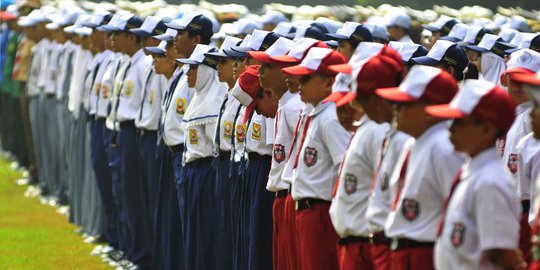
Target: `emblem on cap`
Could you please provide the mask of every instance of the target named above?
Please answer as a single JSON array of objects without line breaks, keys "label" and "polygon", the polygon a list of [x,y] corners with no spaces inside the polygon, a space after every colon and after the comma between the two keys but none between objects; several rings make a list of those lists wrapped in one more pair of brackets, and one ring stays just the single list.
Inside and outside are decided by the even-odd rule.
[{"label": "emblem on cap", "polygon": [[317,163],[318,156],[318,152],[315,148],[311,147],[306,147],[304,154],[304,163],[305,163],[307,167],[311,167]]},{"label": "emblem on cap", "polygon": [[413,199],[408,198],[404,198],[402,204],[402,213],[405,218],[410,221],[411,221],[415,220],[418,216],[420,212],[420,207],[419,202]]},{"label": "emblem on cap", "polygon": [[532,61],[532,57],[530,53],[526,51],[524,51],[523,54],[520,55],[519,60],[521,63],[526,64],[531,62]]}]

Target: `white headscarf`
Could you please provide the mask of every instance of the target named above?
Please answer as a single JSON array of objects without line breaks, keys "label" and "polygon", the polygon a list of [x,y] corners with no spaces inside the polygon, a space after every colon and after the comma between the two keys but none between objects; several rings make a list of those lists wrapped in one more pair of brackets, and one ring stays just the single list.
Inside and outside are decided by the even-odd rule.
[{"label": "white headscarf", "polygon": [[194,96],[183,117],[183,124],[188,127],[216,122],[219,114],[219,110],[223,101],[224,96],[228,89],[227,84],[218,82],[217,71],[208,66],[200,64],[197,70],[197,78],[195,86],[193,90],[196,91]]},{"label": "white headscarf", "polygon": [[481,60],[481,69],[480,71],[482,75],[482,79],[493,83],[499,85],[501,85],[500,81],[500,77],[502,73],[506,70],[506,65],[504,59],[497,55],[491,52],[482,53]]}]

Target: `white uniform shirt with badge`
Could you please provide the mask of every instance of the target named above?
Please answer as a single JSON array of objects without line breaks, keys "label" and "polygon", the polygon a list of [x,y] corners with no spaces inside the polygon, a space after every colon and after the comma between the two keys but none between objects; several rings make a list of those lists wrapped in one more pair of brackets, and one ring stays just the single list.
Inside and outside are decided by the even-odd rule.
[{"label": "white uniform shirt with badge", "polygon": [[253,152],[257,153],[261,155],[272,155],[272,148],[274,137],[273,138],[274,118],[268,118],[253,112],[253,115],[247,129],[246,138],[245,140],[246,146],[245,148],[247,153]]},{"label": "white uniform shirt with badge", "polygon": [[234,141],[235,145],[234,146],[235,150],[234,155],[234,161],[236,162],[240,162],[243,156],[245,157],[245,145],[247,129],[247,121],[246,123],[242,122],[244,121],[246,107],[241,106],[241,108],[235,124],[235,134]]},{"label": "white uniform shirt with badge", "polygon": [[46,80],[44,86],[44,93],[49,94],[56,94],[56,83],[58,76],[58,69],[60,61],[60,57],[62,53],[62,44],[60,44],[55,41],[53,41],[50,45],[49,51],[49,55],[47,65],[47,69]]},{"label": "white uniform shirt with badge", "polygon": [[[80,45],[78,48],[77,55],[73,58],[74,64],[73,72],[68,94],[69,98],[68,105],[68,109],[77,120],[79,118],[81,105],[83,101],[83,96],[84,82],[89,71],[88,68],[88,64],[93,57],[90,51],[83,49]],[[78,64],[80,63],[86,63],[84,64]]]},{"label": "white uniform shirt with badge", "polygon": [[307,117],[311,112],[315,108],[310,104],[305,104],[301,111],[300,115],[297,120],[297,122],[291,143],[293,144],[291,148],[292,150],[283,169],[281,176],[284,182],[288,184],[292,184],[293,178],[293,169],[295,160],[299,150],[299,143],[303,128],[304,128],[304,124]]},{"label": "white uniform shirt with badge", "polygon": [[305,106],[298,93],[293,93],[286,91],[279,101],[278,108],[278,114],[274,132],[275,134],[273,149],[273,155],[271,168],[268,181],[266,188],[271,192],[275,192],[289,188],[290,184],[285,182],[282,178],[282,174],[285,166],[291,154],[291,148],[294,135],[302,109]]},{"label": "white uniform shirt with badge", "polygon": [[[529,189],[528,197],[532,204],[537,196],[535,185],[536,178],[540,175],[540,140],[535,139],[533,133],[530,133],[522,138],[519,142],[517,146],[518,160],[520,161],[518,164],[518,183],[521,183],[522,187],[526,185]],[[529,211],[529,222],[532,222],[536,214],[536,213],[532,206]],[[523,197],[521,197],[522,201]]]},{"label": "white uniform shirt with badge", "polygon": [[530,192],[530,182],[520,183],[518,176],[518,170],[520,161],[518,157],[517,148],[518,143],[523,137],[533,131],[530,122],[530,112],[533,106],[532,101],[519,104],[516,108],[516,117],[513,124],[506,135],[504,150],[502,159],[510,173],[512,174],[512,178],[516,184],[517,191],[521,200],[529,200]]},{"label": "white uniform shirt with badge", "polygon": [[[389,213],[385,228],[386,236],[390,238],[407,238],[418,241],[432,242],[436,240],[437,227],[444,201],[448,194],[453,180],[458,172],[465,159],[464,155],[456,153],[449,139],[448,126],[446,122],[441,122],[432,126],[416,139],[411,148],[403,186],[394,209]],[[390,182],[397,185],[401,171],[401,166],[395,168]]]},{"label": "white uniform shirt with badge", "polygon": [[56,82],[56,96],[57,100],[63,100],[65,94],[68,90],[73,71],[72,61],[75,56],[76,49],[76,45],[69,40],[62,45],[62,49],[63,53],[59,61],[59,67],[58,78]]},{"label": "white uniform shirt with badge", "polygon": [[186,71],[182,75],[172,95],[170,102],[165,106],[163,122],[164,127],[163,136],[165,144],[171,146],[179,145],[184,143],[185,135],[185,129],[182,124],[184,114],[187,108],[190,104],[195,91],[195,90],[188,87]]},{"label": "white uniform shirt with badge", "polygon": [[91,86],[91,90],[88,94],[88,110],[89,114],[94,115],[96,114],[97,110],[97,105],[99,98],[99,90],[95,88],[95,84],[97,80],[97,75],[98,75],[103,62],[105,56],[105,52],[100,52],[95,55],[95,63],[92,68],[90,72],[92,73]]},{"label": "white uniform shirt with badge", "polygon": [[298,200],[308,198],[320,199],[328,201],[332,201],[332,192],[337,176],[339,165],[342,161],[349,142],[351,138],[351,134],[342,127],[337,117],[336,106],[334,102],[320,102],[312,111],[306,119],[310,119],[303,144],[302,139],[303,132],[297,134],[300,138],[298,142],[302,147],[299,153],[297,167],[293,169],[292,196],[294,200]]},{"label": "white uniform shirt with badge", "polygon": [[88,112],[90,108],[90,98],[95,75],[97,71],[96,68],[98,64],[98,62],[100,58],[98,54],[97,54],[92,57],[91,58],[88,64],[88,72],[86,77],[84,81],[84,84],[82,96],[82,100],[83,108],[84,108],[86,112]]},{"label": "white uniform shirt with badge", "polygon": [[161,113],[161,106],[163,91],[167,84],[167,79],[164,75],[156,73],[153,66],[147,68],[143,83],[143,92],[142,90],[140,105],[135,122],[136,127],[148,130],[157,130]]},{"label": "white uniform shirt with badge", "polygon": [[108,112],[108,105],[109,105],[113,82],[113,77],[116,72],[116,68],[120,60],[120,55],[116,54],[110,50],[105,50],[102,55],[99,68],[96,74],[93,87],[93,95],[96,103],[96,117],[106,117]]},{"label": "white uniform shirt with badge", "polygon": [[503,168],[503,164],[498,157],[496,149],[492,148],[480,153],[463,165],[460,180],[447,206],[442,233],[438,239],[435,248],[435,262],[436,268],[441,270],[450,269],[500,269],[491,263],[485,252],[494,249],[507,249],[514,250],[518,248],[519,230],[519,222],[521,211],[520,203],[515,191],[515,187],[507,171]]},{"label": "white uniform shirt with badge", "polygon": [[366,220],[366,213],[373,174],[376,166],[377,159],[384,137],[390,126],[389,124],[378,124],[364,115],[360,121],[360,125],[350,142],[345,155],[339,176],[337,190],[332,202],[330,209],[330,216],[334,227],[341,238],[353,236],[362,236],[367,237],[371,231]]},{"label": "white uniform shirt with badge", "polygon": [[130,121],[135,120],[138,116],[144,81],[144,75],[147,68],[152,65],[152,60],[150,56],[145,55],[143,50],[139,49],[130,59],[130,66],[125,77],[121,90],[116,118],[118,122]]},{"label": "white uniform shirt with badge", "polygon": [[[371,232],[376,233],[384,230],[384,228],[388,215],[391,210],[393,199],[397,192],[397,186],[390,186],[390,177],[397,166],[398,168],[398,160],[405,147],[405,144],[412,145],[415,139],[402,132],[392,128],[387,133],[385,137],[386,143],[386,149],[381,149],[384,153],[379,152],[377,160],[378,171],[375,171],[376,177],[374,185],[369,198],[366,216]],[[392,190],[394,191],[392,196]]]},{"label": "white uniform shirt with badge", "polygon": [[49,38],[46,38],[42,39],[43,43],[42,44],[43,48],[40,56],[41,58],[41,67],[38,79],[38,87],[43,91],[46,85],[48,79],[49,81],[49,72],[48,74],[49,66],[49,61],[51,50],[52,43]]},{"label": "white uniform shirt with badge", "polygon": [[46,50],[49,41],[46,39],[41,39],[35,46],[32,50],[32,58],[30,66],[30,72],[29,77],[27,83],[27,95],[30,97],[37,96],[41,91],[39,84],[39,79],[40,75],[44,70],[43,65],[44,59],[46,56]]},{"label": "white uniform shirt with badge", "polygon": [[[119,130],[119,124],[116,117],[117,111],[116,109],[118,105],[117,105],[121,91],[122,86],[124,82],[123,79],[130,64],[130,58],[127,54],[122,54],[120,60],[120,64],[118,70],[114,73],[112,73],[112,69],[110,75],[113,80],[113,86],[111,94],[110,104],[109,109],[110,107],[106,121],[106,127],[111,130]],[[104,76],[108,76],[109,71],[108,70]]]},{"label": "white uniform shirt with badge", "polygon": [[[224,109],[222,115],[220,116],[219,131],[219,151],[224,151],[228,152],[231,151],[232,142],[233,134],[235,131],[235,120],[237,113],[240,114],[239,108],[241,105],[239,101],[231,95],[230,91],[225,94],[226,101]],[[215,134],[214,139],[215,141]]]}]

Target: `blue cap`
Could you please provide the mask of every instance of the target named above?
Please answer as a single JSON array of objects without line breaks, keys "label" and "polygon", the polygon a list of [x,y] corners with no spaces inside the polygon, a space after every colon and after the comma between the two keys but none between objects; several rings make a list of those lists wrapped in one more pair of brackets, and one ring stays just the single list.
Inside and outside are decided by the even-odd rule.
[{"label": "blue cap", "polygon": [[169,23],[166,23],[166,26],[178,30],[186,30],[193,34],[198,35],[209,38],[213,35],[213,24],[211,20],[203,14],[197,13],[188,13],[190,14],[185,14],[182,18],[178,20],[174,20]]},{"label": "blue cap", "polygon": [[346,22],[342,28],[338,30],[338,32],[334,34],[326,34],[327,37],[333,40],[346,40],[350,42],[353,47],[357,47],[360,42],[373,42],[373,36],[368,28],[358,23],[354,22]]},{"label": "blue cap", "polygon": [[437,41],[429,52],[424,56],[416,57],[411,59],[413,62],[422,65],[433,66],[441,64],[454,67],[458,73],[462,73],[468,65],[469,61],[465,52],[463,48],[456,44],[450,41],[442,40],[437,40]]},{"label": "blue cap", "polygon": [[[272,32],[265,31],[259,30],[254,30],[253,34],[249,43],[245,46],[239,46],[231,47],[231,51],[232,50],[236,52],[239,53],[247,54],[248,51],[264,51],[270,47],[280,36]],[[247,56],[242,56],[245,57]]]},{"label": "blue cap", "polygon": [[469,45],[465,46],[467,49],[482,53],[487,52],[492,52],[497,55],[504,58],[506,51],[515,47],[512,45],[503,41],[501,37],[491,34],[486,34],[478,45]]}]

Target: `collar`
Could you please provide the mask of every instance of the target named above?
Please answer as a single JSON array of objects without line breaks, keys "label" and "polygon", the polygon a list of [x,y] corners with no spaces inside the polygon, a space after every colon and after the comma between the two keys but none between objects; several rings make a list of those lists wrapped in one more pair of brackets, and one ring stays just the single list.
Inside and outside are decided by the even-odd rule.
[{"label": "collar", "polygon": [[140,49],[131,57],[130,61],[132,65],[134,64],[145,55],[143,49]]},{"label": "collar", "polygon": [[474,172],[479,170],[487,164],[495,160],[499,160],[497,150],[495,147],[491,147],[481,152],[473,158],[469,158],[465,163],[463,166],[463,171],[461,176],[463,180],[464,179],[468,177]]},{"label": "collar", "polygon": [[335,109],[335,103],[333,102],[318,102],[320,103],[316,105],[309,115],[310,116],[315,116],[327,108],[331,106],[333,106]]},{"label": "collar", "polygon": [[287,102],[288,101],[293,97],[294,97],[295,94],[292,93],[288,90],[287,90],[280,99],[278,103],[278,107],[280,108],[284,106]]},{"label": "collar", "polygon": [[516,115],[518,115],[533,107],[533,102],[531,101],[526,101],[528,102],[524,102],[516,106]]}]

